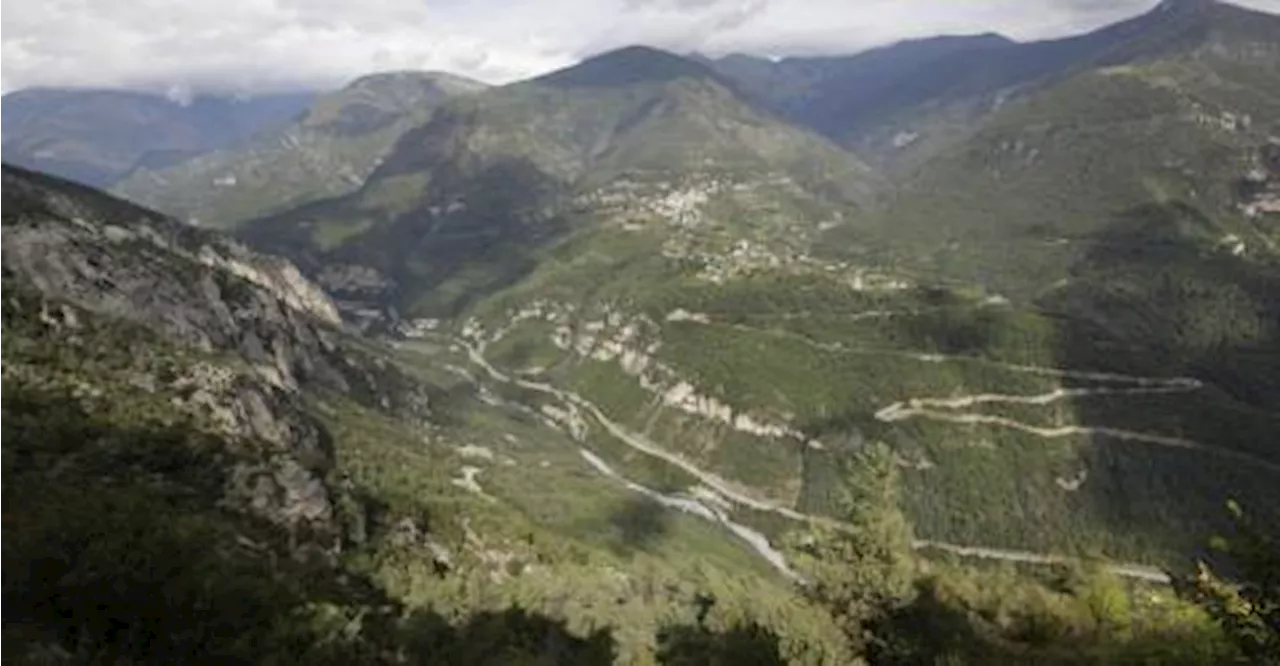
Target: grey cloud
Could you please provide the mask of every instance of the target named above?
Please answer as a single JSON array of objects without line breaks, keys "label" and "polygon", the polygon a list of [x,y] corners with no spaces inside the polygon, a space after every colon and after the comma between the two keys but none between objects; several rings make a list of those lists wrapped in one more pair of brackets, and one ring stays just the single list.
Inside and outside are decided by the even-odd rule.
[{"label": "grey cloud", "polygon": [[575,53],[579,56],[586,56],[623,45],[640,43],[680,52],[703,50],[717,39],[745,27],[764,14],[770,6],[769,0],[625,0],[631,3],[625,20],[616,22],[599,31],[593,38],[581,44]]},{"label": "grey cloud", "polygon": [[[377,69],[421,68],[444,69],[498,83],[533,75],[573,62],[576,57],[641,42],[679,52],[700,51],[713,54],[737,51],[766,55],[847,53],[898,39],[934,34],[997,31],[1023,40],[1085,30],[1149,9],[1157,0],[756,0],[310,0],[12,0],[0,16],[0,84],[5,90],[34,85],[125,86],[229,91],[337,84]],[[1241,0],[1251,6],[1280,12],[1280,0]]]},{"label": "grey cloud", "polygon": [[715,32],[730,31],[741,27],[752,21],[767,8],[770,0],[748,0],[728,10],[712,20],[710,28]]},{"label": "grey cloud", "polygon": [[725,0],[624,0],[624,9],[631,11],[654,7],[680,10],[684,11],[705,9],[721,3]]},{"label": "grey cloud", "polygon": [[1141,0],[1059,0],[1058,5],[1070,11],[1077,11],[1087,13],[1110,12],[1119,9],[1142,9],[1151,3]]}]

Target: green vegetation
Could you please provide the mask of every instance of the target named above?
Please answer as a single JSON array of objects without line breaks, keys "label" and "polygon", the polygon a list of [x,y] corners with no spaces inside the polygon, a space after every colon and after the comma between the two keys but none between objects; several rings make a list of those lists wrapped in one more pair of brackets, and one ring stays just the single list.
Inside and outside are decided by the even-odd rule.
[{"label": "green vegetation", "polygon": [[109,187],[138,168],[161,168],[247,139],[252,133],[286,123],[312,101],[314,92],[263,92],[247,99],[235,99],[230,95],[197,95],[186,104],[179,104],[162,92],[92,88],[32,88],[6,92],[3,97],[4,117],[4,162],[42,171],[97,187]]},{"label": "green vegetation", "polygon": [[1050,80],[990,114],[973,135],[912,172],[882,211],[832,232],[836,237],[827,247],[874,262],[906,268],[928,278],[981,284],[1011,296],[1033,299],[1064,279],[1074,280],[1075,264],[1095,248],[1106,247],[1107,229],[1119,215],[1147,206],[1181,203],[1198,211],[1209,221],[1199,231],[1211,245],[1230,235],[1244,243],[1248,256],[1273,255],[1277,240],[1273,225],[1241,215],[1238,183],[1257,166],[1254,155],[1276,136],[1280,106],[1275,97],[1275,45],[1280,23],[1275,16],[1216,3],[1188,10],[1168,26],[1155,25],[1106,57],[1112,67],[1081,67]]},{"label": "green vegetation", "polygon": [[1265,528],[1246,515],[1237,503],[1231,502],[1229,506],[1235,522],[1236,534],[1233,539],[1217,539],[1215,545],[1226,554],[1238,572],[1235,580],[1224,579],[1201,562],[1196,577],[1182,581],[1185,593],[1200,604],[1220,626],[1246,659],[1264,666],[1280,663],[1280,546]]},{"label": "green vegetation", "polygon": [[[1276,432],[1280,431],[1280,265],[1270,216],[1252,203],[1276,186],[1274,36],[1236,10],[1198,3],[1129,24],[1062,61],[1053,80],[998,69],[989,82],[1031,82],[918,172],[878,210],[867,210],[874,179],[857,159],[752,107],[726,79],[695,61],[636,47],[538,79],[454,99],[419,117],[420,95],[446,94],[417,78],[362,82],[320,103],[293,128],[315,143],[272,148],[262,163],[234,158],[237,177],[316,148],[350,167],[256,182],[216,214],[230,218],[278,210],[243,227],[246,239],[295,257],[350,307],[385,312],[365,336],[333,326],[331,302],[287,266],[97,193],[6,168],[4,346],[5,642],[21,663],[171,662],[537,664],[1216,664],[1268,660],[1276,650]],[[1181,577],[1208,537],[1232,526],[1218,506],[1238,496],[1251,516],[1191,580]],[[948,101],[978,101],[990,89],[960,80]],[[1156,571],[1119,562],[1165,566],[1179,584],[1167,589]]]},{"label": "green vegetation", "polygon": [[1082,569],[1058,571],[1056,575],[1030,575],[1009,569],[977,570],[918,560],[910,552],[911,528],[897,508],[901,491],[897,469],[887,448],[873,445],[852,459],[843,505],[856,529],[851,532],[824,530],[795,539],[800,563],[813,579],[805,593],[830,610],[853,643],[875,664],[1226,664],[1241,656],[1204,612],[1162,589],[1124,583],[1104,573]]},{"label": "green vegetation", "polygon": [[[703,65],[645,48],[605,55],[549,76],[454,99],[442,105],[427,123],[405,134],[359,191],[255,220],[240,231],[253,244],[311,263],[348,263],[374,268],[396,281],[396,293],[379,296],[415,316],[453,316],[528,278],[552,255],[563,257],[568,245],[580,245],[583,230],[607,252],[619,239],[613,232],[599,233],[602,221],[612,228],[627,218],[654,219],[651,207],[682,189],[704,190],[716,183],[747,183],[749,192],[727,191],[720,199],[743,198],[740,203],[718,202],[707,235],[729,242],[739,237],[731,231],[770,221],[771,227],[865,202],[875,178],[858,160],[810,134],[758,113]],[[313,230],[355,219],[372,220],[373,227],[334,246],[332,233],[319,242]],[[608,72],[621,77],[649,67],[658,73],[604,85],[588,84]]]},{"label": "green vegetation", "polygon": [[[451,97],[481,90],[484,84],[444,73],[404,72],[365,76],[338,90],[318,97],[297,119],[280,127],[270,126],[250,140],[209,152],[177,164],[137,170],[113,187],[114,192],[161,211],[211,227],[229,229],[246,221],[356,190],[403,134],[428,119],[435,107]],[[326,230],[316,241],[326,249],[340,244],[341,238]]]},{"label": "green vegetation", "polygon": [[[911,551],[898,470],[887,447],[873,447],[847,460],[838,501],[857,529],[795,535],[796,563],[811,581],[795,593],[699,524],[601,485],[543,428],[472,403],[457,387],[440,386],[459,396],[427,427],[426,442],[398,419],[328,395],[315,406],[334,442],[329,474],[342,550],[339,560],[298,555],[325,544],[324,530],[288,531],[226,506],[224,473],[261,450],[147,388],[144,377],[181,383],[198,358],[138,331],[80,312],[75,329],[55,327],[34,317],[40,302],[11,301],[5,312],[4,459],[6,516],[5,641],[16,663],[166,663],[176,658],[264,663],[625,664],[850,664],[858,653],[876,663],[1223,663],[1235,653],[1204,615],[1161,591],[1123,585],[1098,574],[1076,573],[1060,582],[917,560]],[[519,474],[482,476],[497,505],[451,487],[447,480],[460,443],[486,444],[518,459]],[[615,528],[588,516],[614,514]],[[540,478],[538,458],[552,462]]]},{"label": "green vegetation", "polygon": [[[583,229],[539,258],[535,271],[470,311],[493,330],[506,328],[509,315],[535,301],[574,306],[569,328],[605,318],[607,312],[649,317],[662,331],[633,348],[661,342],[653,356],[703,393],[741,413],[789,426],[835,450],[847,441],[880,440],[892,445],[905,469],[906,509],[923,537],[950,542],[1175,564],[1223,525],[1217,506],[1230,491],[1268,506],[1274,472],[1239,456],[1274,460],[1269,433],[1275,432],[1272,303],[1276,270],[1268,258],[1239,257],[1205,242],[1208,222],[1196,212],[1173,205],[1133,211],[1099,234],[1098,250],[1079,261],[1074,280],[1029,307],[974,288],[853,289],[841,276],[759,271],[717,285],[688,275],[677,262],[655,255],[646,234],[627,244],[627,232]],[[515,326],[485,352],[489,359],[510,370],[540,368],[539,378],[586,395],[612,418],[709,470],[768,496],[830,516],[831,468],[842,454],[811,450],[796,442],[762,439],[666,406],[615,362],[585,361],[552,345],[552,324],[526,321]],[[1000,418],[1041,429],[1093,427],[1202,443],[1203,451],[1080,432],[1049,436],[997,425],[951,423],[929,416],[886,422],[876,412],[913,399],[945,400],[980,395],[1002,395],[1042,402],[995,401],[942,411],[955,415]],[[650,486],[668,488],[666,472],[620,450],[611,460]],[[698,314],[708,321],[665,321],[676,309]],[[1198,378],[1205,385],[1160,384],[1180,378]],[[1120,373],[1131,379],[1105,379],[1088,373]],[[1078,396],[1051,397],[1058,390],[1080,391]]]}]

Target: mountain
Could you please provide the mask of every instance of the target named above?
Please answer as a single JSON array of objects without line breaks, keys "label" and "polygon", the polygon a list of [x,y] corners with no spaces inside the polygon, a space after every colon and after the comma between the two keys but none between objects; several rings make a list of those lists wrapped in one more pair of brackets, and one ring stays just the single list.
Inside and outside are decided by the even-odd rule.
[{"label": "mountain", "polygon": [[[221,623],[260,645],[273,632],[301,631],[288,616],[325,594],[360,599],[364,591],[339,581],[332,561],[345,541],[340,490],[325,478],[334,465],[330,434],[304,403],[300,383],[351,395],[377,368],[339,350],[338,318],[332,302],[288,264],[73,183],[5,166],[3,174],[4,350],[4,499],[12,509],[4,552],[6,609],[5,641],[21,659],[77,662],[128,657],[161,661],[200,655],[247,658],[252,648],[232,646],[206,632]],[[199,607],[208,625],[179,619]],[[20,508],[21,498],[39,495],[43,501]],[[250,613],[234,611],[234,603],[253,603]]]},{"label": "mountain", "polygon": [[848,648],[834,624],[708,509],[686,498],[695,513],[671,512],[625,485],[600,457],[585,459],[558,422],[488,391],[445,347],[392,347],[343,327],[332,301],[287,262],[74,183],[5,165],[3,173],[4,356],[5,646],[17,663],[171,663],[182,660],[324,664],[469,663],[628,663],[652,658],[660,632],[693,631],[696,599],[714,597],[695,625],[711,637],[758,630],[760,651],[778,651],[776,634],[786,630],[792,650],[829,663],[848,663]]},{"label": "mountain", "polygon": [[[962,345],[980,357],[1072,372],[1086,371],[1145,378],[1182,378],[1199,387],[1182,393],[1170,383],[1165,397],[1111,388],[1112,398],[1085,387],[1078,401],[1041,394],[1038,399],[1063,405],[1035,431],[1062,446],[1072,426],[1103,427],[1081,441],[1079,452],[1108,530],[1190,518],[1172,518],[1163,506],[1200,504],[1202,516],[1212,514],[1212,496],[1261,482],[1234,481],[1214,490],[1215,482],[1257,463],[1259,471],[1274,462],[1277,423],[1280,315],[1274,295],[1280,279],[1274,207],[1280,179],[1274,165],[1280,116],[1280,17],[1224,4],[1177,2],[1146,18],[1148,29],[1113,47],[1107,59],[1044,82],[990,115],[971,137],[946,150],[904,179],[883,209],[832,230],[824,243],[828,259],[854,262],[910,276],[914,281],[982,293],[1011,312]],[[943,400],[920,405],[926,418],[957,423],[1033,423],[995,406]],[[1220,451],[1220,472],[1192,472],[1160,443]],[[937,333],[966,337],[969,324],[953,320]],[[1204,529],[1204,523],[1194,518],[1188,530]]]},{"label": "mountain", "polygon": [[[131,662],[549,664],[659,663],[1223,664],[1266,652],[1228,642],[1241,623],[1218,623],[1167,586],[1198,559],[1249,558],[1249,551],[1204,552],[1212,536],[1234,531],[1239,510],[1274,544],[1280,431],[1280,268],[1273,223],[1277,189],[1275,17],[1211,3],[1180,2],[1107,31],[1105,55],[1091,49],[981,112],[892,187],[850,153],[762,108],[760,92],[704,63],[645,48],[625,48],[531,81],[453,97],[397,139],[357,189],[245,222],[236,241],[65,181],[6,166],[3,182],[5,647],[31,663]],[[987,37],[937,39],[921,61],[1013,45]]]},{"label": "mountain", "polygon": [[308,92],[267,94],[246,98],[199,95],[188,101],[171,99],[159,94],[118,90],[37,88],[17,91],[3,96],[3,151],[7,162],[49,172],[92,185],[108,186],[140,167],[160,168],[186,159],[194,155],[231,144],[265,128],[283,124],[307,107],[314,95]]},{"label": "mountain", "polygon": [[251,139],[173,165],[139,168],[112,188],[120,195],[174,215],[214,227],[228,227],[242,221],[318,199],[341,195],[357,188],[403,132],[426,121],[434,107],[451,97],[481,90],[486,85],[463,77],[437,72],[395,72],[363,76],[342,89],[319,96],[309,108],[288,125],[256,133]]},{"label": "mountain", "polygon": [[[969,116],[982,113],[979,107],[990,102],[981,93],[995,91],[981,83],[966,85],[965,78],[981,77],[980,71],[1004,68],[1010,62],[1027,62],[1009,58],[1015,43],[998,35],[974,35],[911,40],[849,56],[770,60],[738,55],[712,61],[712,66],[742,86],[763,104],[798,124],[809,127],[862,154],[882,169],[897,170],[917,159],[917,150],[927,155],[935,146],[949,141],[953,132],[963,131]],[[924,114],[925,120],[912,122],[917,114]]]},{"label": "mountain", "polygon": [[[1158,21],[1114,44],[1107,64],[1047,81],[997,111],[965,142],[922,166],[916,178],[877,199],[881,181],[847,153],[754,107],[746,91],[701,63],[646,49],[624,49],[540,79],[447,102],[426,125],[407,133],[357,193],[251,222],[241,229],[247,242],[292,257],[372,332],[413,339],[446,337],[483,374],[527,399],[552,401],[588,424],[574,432],[595,451],[619,451],[625,476],[655,488],[688,475],[720,494],[746,524],[779,538],[796,522],[832,520],[842,512],[842,462],[883,443],[901,472],[903,507],[921,545],[1004,558],[1094,556],[1151,567],[1179,562],[1227,524],[1222,502],[1233,495],[1270,517],[1278,460],[1265,435],[1276,430],[1273,275],[1265,244],[1254,247],[1234,200],[1213,211],[1168,200],[1110,199],[1131,175],[1128,164],[1183,150],[1184,165],[1223,185],[1247,179],[1251,207],[1269,200],[1270,180],[1255,174],[1271,157],[1256,135],[1225,132],[1213,104],[1248,102],[1255,134],[1271,97],[1267,17],[1226,6],[1179,7],[1173,24]],[[1034,219],[1088,212],[1054,228],[1055,239],[1097,234],[1089,244],[1025,242]],[[1203,112],[1163,103],[1194,97],[1150,82],[1185,81]],[[1040,296],[1073,268],[1089,272],[1054,299]],[[1024,134],[1000,136],[1007,123],[1062,143],[1016,143]],[[969,158],[1003,150],[999,172]],[[954,187],[929,174],[950,174]]]},{"label": "mountain", "polygon": [[1019,43],[995,34],[939,37],[906,41],[848,56],[813,58],[786,58],[776,62],[735,55],[711,61],[712,66],[792,121],[810,127],[857,152],[878,168],[902,173],[971,135],[992,113],[1011,101],[1074,71],[1178,47],[1185,39],[1195,39],[1199,15],[1207,5],[1200,0],[1175,0],[1162,3],[1146,14],[1085,34],[1045,41]]},{"label": "mountain", "polygon": [[[731,507],[737,492],[713,476],[694,481],[650,466],[601,437],[608,417],[563,393],[539,402],[537,382],[517,383],[431,332],[394,343],[357,335],[337,322],[334,305],[290,263],[68,181],[5,166],[3,172],[3,412],[5,649],[15,663],[173,663],[177,661],[301,664],[670,664],[745,663],[843,666],[876,659],[1025,664],[1134,663],[1219,664],[1240,656],[1206,615],[1160,588],[1083,570],[1065,571],[1048,587],[1031,576],[916,560],[896,500],[895,463],[874,447],[845,461],[856,503],[849,528],[802,527],[776,550]],[[622,470],[662,478],[660,491],[627,479]]]},{"label": "mountain", "polygon": [[[1185,206],[1198,211],[1204,222],[1183,230],[1192,241],[1209,248],[1220,246],[1245,258],[1262,261],[1276,253],[1278,238],[1274,225],[1278,180],[1275,168],[1280,111],[1274,93],[1280,85],[1280,17],[1224,4],[1183,3],[1155,13],[1171,18],[1113,48],[1107,61],[1049,81],[993,113],[969,139],[957,144],[903,178],[883,213],[846,229],[848,243],[869,253],[885,250],[890,260],[933,277],[985,284],[992,289],[1029,298],[1052,289],[1072,276],[1072,268],[1138,211],[1154,206]],[[1178,226],[1172,220],[1162,234]]]},{"label": "mountain", "polygon": [[[818,137],[753,109],[706,66],[661,51],[637,47],[612,52],[540,78],[448,101],[422,126],[404,135],[358,192],[248,223],[242,235],[254,243],[294,257],[341,297],[394,306],[415,315],[447,314],[512,282],[536,263],[534,257],[570,237],[633,236],[639,245],[668,238],[669,252],[689,252],[693,245],[737,242],[740,233],[795,245],[813,226],[799,220],[821,214],[833,215],[867,200],[879,181],[861,162]],[[688,208],[710,198],[718,209],[715,218],[672,226],[655,217],[658,210]],[[807,228],[787,237],[797,224]]]}]

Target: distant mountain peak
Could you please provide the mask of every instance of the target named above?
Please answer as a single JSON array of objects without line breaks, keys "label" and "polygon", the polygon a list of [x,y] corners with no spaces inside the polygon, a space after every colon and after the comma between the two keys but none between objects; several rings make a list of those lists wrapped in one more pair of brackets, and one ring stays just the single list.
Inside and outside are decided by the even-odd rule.
[{"label": "distant mountain peak", "polygon": [[[1014,44],[1017,42],[999,32],[988,32],[968,34],[945,34],[926,37],[908,38],[885,45],[889,47],[898,46],[917,46],[921,45],[973,47],[984,46],[1002,46]],[[872,51],[877,49],[868,49]]]},{"label": "distant mountain peak", "polygon": [[1216,0],[1162,0],[1156,7],[1156,11],[1190,11],[1201,10],[1219,4]]},{"label": "distant mountain peak", "polygon": [[718,75],[709,67],[699,62],[656,48],[635,44],[591,57],[576,65],[553,72],[537,79],[537,82],[553,86],[580,87],[627,85],[642,83],[671,81],[681,78],[698,78],[719,79]]},{"label": "distant mountain peak", "polygon": [[412,82],[432,83],[453,88],[478,90],[489,86],[480,81],[448,72],[433,70],[394,70],[363,75],[350,82],[345,89],[376,88],[387,86],[396,86]]}]

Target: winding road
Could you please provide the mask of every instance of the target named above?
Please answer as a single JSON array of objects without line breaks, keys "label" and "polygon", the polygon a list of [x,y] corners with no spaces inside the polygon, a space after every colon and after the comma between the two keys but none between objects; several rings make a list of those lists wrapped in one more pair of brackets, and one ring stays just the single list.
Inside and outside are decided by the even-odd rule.
[{"label": "winding road", "polygon": [[[497,369],[484,357],[483,350],[464,339],[454,339],[466,352],[470,361],[494,380],[550,395],[588,412],[611,435],[631,448],[680,468],[732,503],[755,510],[772,513],[795,521],[824,526],[844,531],[853,531],[853,526],[833,519],[803,513],[788,507],[753,497],[716,475],[699,468],[691,462],[611,420],[595,404],[576,393],[542,383],[511,376]],[[919,550],[935,549],[964,557],[1030,564],[1061,564],[1079,561],[1074,558],[1022,551],[959,545],[933,541],[917,540],[912,545]],[[687,505],[692,500],[665,498],[680,503],[679,508],[726,525],[781,571],[795,577],[782,559],[780,567],[777,558],[781,557],[759,533],[728,521],[727,517],[701,502],[697,502],[705,511]],[[1123,577],[1164,584],[1170,583],[1169,575],[1155,567],[1126,563],[1110,563],[1103,566],[1107,571]],[[656,492],[624,479],[590,452],[581,451],[591,465],[606,475],[620,480],[633,490],[647,494]],[[1097,373],[1074,373],[1036,368],[1028,368],[1036,372],[1047,372],[1060,375],[1076,375],[1111,381],[1129,380],[1151,382],[1155,380]],[[998,401],[1003,395],[974,396],[973,404]],[[1190,380],[1170,380],[1184,383]],[[888,412],[891,417],[900,412]]]},{"label": "winding road", "polygon": [[1280,463],[1247,453],[1215,446],[1180,437],[1101,426],[1071,425],[1048,427],[1033,425],[1002,416],[963,410],[985,404],[1048,405],[1059,401],[1101,396],[1175,394],[1192,392],[1203,388],[1203,383],[1196,379],[1183,377],[1160,378],[1091,371],[1076,371],[1009,363],[967,356],[951,356],[939,354],[925,354],[873,348],[856,348],[837,343],[821,343],[795,332],[756,328],[740,324],[730,324],[734,329],[795,340],[825,351],[854,354],[891,355],[928,363],[961,362],[977,363],[1017,373],[1118,385],[1058,389],[1037,395],[982,394],[941,398],[931,397],[912,398],[886,406],[875,413],[876,420],[889,423],[918,418],[963,425],[982,425],[1014,429],[1038,437],[1050,439],[1078,436],[1104,437],[1116,440],[1195,451],[1237,460],[1280,474]]},{"label": "winding road", "polygon": [[788,565],[784,555],[773,547],[768,538],[758,531],[732,521],[725,511],[694,498],[666,495],[626,479],[596,455],[585,449],[580,449],[580,453],[585,460],[600,473],[621,483],[630,490],[642,494],[667,507],[695,515],[724,526],[749,545],[764,559],[783,575],[797,582],[804,582],[803,578]]}]

